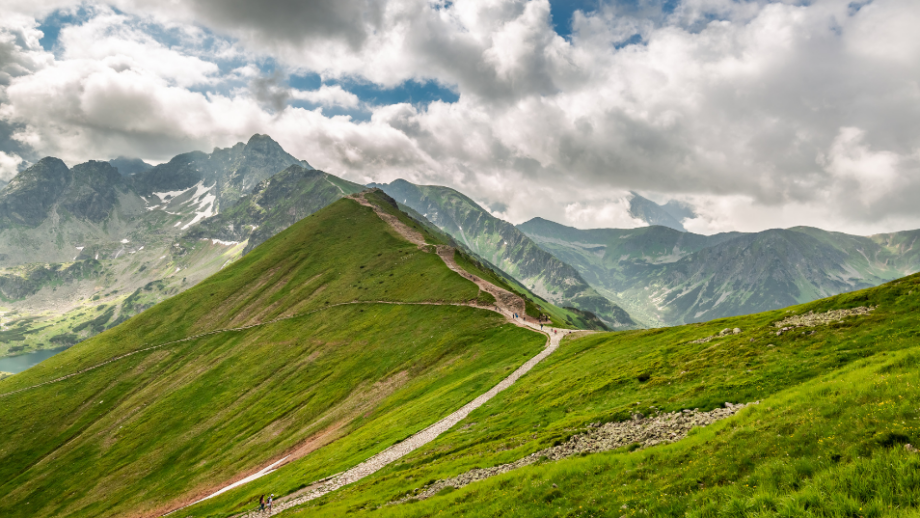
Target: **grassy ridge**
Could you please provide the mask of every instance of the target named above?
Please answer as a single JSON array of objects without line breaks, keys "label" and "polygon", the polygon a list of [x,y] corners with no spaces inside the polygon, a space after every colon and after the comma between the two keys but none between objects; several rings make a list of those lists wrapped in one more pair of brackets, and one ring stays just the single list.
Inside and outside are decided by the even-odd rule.
[{"label": "grassy ridge", "polygon": [[[53,378],[126,352],[211,330],[242,326],[279,317],[298,316],[240,331],[224,332],[134,355],[64,381],[0,399],[0,516],[103,516],[154,512],[167,503],[205,494],[228,480],[299,449],[309,437],[330,446],[273,474],[275,493],[350,466],[439,419],[493,385],[541,348],[545,338],[508,324],[497,314],[468,307],[378,304],[372,302],[465,301],[476,297],[478,287],[450,271],[436,255],[423,252],[400,238],[368,208],[344,199],[277,235],[239,261],[195,287],[94,338],[88,340],[26,372],[0,382],[0,394]],[[250,497],[243,489],[208,503],[233,510],[246,504]],[[367,301],[369,303],[334,307],[337,302]]]},{"label": "grassy ridge", "polygon": [[[430,516],[442,511],[465,516],[878,516],[883,515],[916,516],[920,493],[919,458],[902,445],[920,443],[920,324],[915,317],[920,306],[920,276],[913,276],[876,288],[846,294],[783,310],[667,329],[601,334],[570,341],[509,390],[489,402],[435,442],[373,478],[306,506],[299,516],[334,516],[348,510],[373,509],[427,482],[456,475],[475,467],[486,467],[512,461],[571,436],[591,422],[621,420],[636,412],[673,411],[688,408],[710,409],[725,402],[762,402],[730,419],[698,431],[680,443],[633,452],[610,452],[525,468],[418,503],[381,507],[373,513],[380,516]],[[870,315],[778,335],[772,324],[790,315],[859,306],[879,306]],[[743,333],[696,344],[691,342],[737,326]]]},{"label": "grassy ridge", "polygon": [[368,208],[348,199],[339,201],[282,232],[228,267],[178,296],[165,301],[85,344],[81,344],[7,381],[0,388],[0,393],[27,386],[96,364],[113,356],[141,348],[141,344],[161,343],[213,330],[240,326],[305,312],[339,302],[380,300],[414,302],[437,300],[458,302],[474,299],[479,291],[475,285],[450,271],[436,255],[420,251],[397,235]]}]

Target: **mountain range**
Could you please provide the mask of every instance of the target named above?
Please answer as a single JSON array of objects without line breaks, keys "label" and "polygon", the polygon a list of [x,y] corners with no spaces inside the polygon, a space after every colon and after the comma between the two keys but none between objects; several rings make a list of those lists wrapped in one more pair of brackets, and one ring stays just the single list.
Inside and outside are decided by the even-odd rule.
[{"label": "mountain range", "polygon": [[908,231],[864,237],[806,227],[770,230],[754,233],[725,233],[707,236],[683,232],[660,226],[624,230],[616,229],[581,230],[535,217],[517,227],[544,249],[574,267],[598,291],[614,300],[639,319],[654,325],[676,325],[775,309],[876,285],[920,271],[920,247],[915,247],[920,231]]},{"label": "mountain range", "polygon": [[[67,347],[115,326],[152,305],[184,291],[233,262],[279,232],[342,197],[363,191],[366,187],[312,168],[307,162],[294,158],[267,136],[255,135],[247,143],[207,153],[194,152],[179,155],[166,163],[149,167],[142,163],[130,176],[118,169],[141,161],[124,159],[102,162],[92,161],[69,168],[61,161],[48,156],[18,175],[0,192],[0,287],[0,356],[47,348]],[[578,308],[562,310],[519,286],[526,295],[529,311],[585,326],[605,326],[592,312]],[[501,283],[515,283],[514,279],[502,272]],[[435,227],[415,213],[415,217],[436,232]]]},{"label": "mountain range", "polygon": [[[155,166],[128,157],[69,166],[48,156],[19,174],[0,190],[0,356],[71,345],[118,324],[157,302],[178,294],[235,261],[292,224],[343,197],[363,191],[366,187],[318,170],[289,154],[267,135],[255,135],[247,142],[210,152],[188,152]],[[467,196],[451,188],[399,181],[373,185],[393,197],[403,210],[496,273],[503,283],[523,291],[533,314],[550,312],[555,318],[616,329],[674,325],[773,309],[878,284],[920,270],[920,257],[914,247],[917,231],[862,237],[804,227],[706,236],[685,232],[681,222],[694,216],[692,208],[675,202],[659,204],[630,192],[630,215],[651,225],[634,229],[576,229],[538,218],[516,226],[497,218]]]},{"label": "mountain range", "polygon": [[[153,167],[138,160],[120,158],[109,162],[91,161],[68,168],[61,160],[48,156],[20,173],[0,191],[0,355],[20,353],[35,349],[67,346],[114,326],[146,308],[199,282],[241,256],[250,233],[262,227],[256,241],[287,226],[315,209],[360,186],[337,180],[340,187],[303,180],[310,176],[325,178],[306,162],[293,157],[267,136],[255,135],[247,142],[209,153],[193,152],[180,155],[165,163]],[[279,190],[301,200],[296,207],[263,211],[257,201]],[[233,222],[235,231],[220,227],[214,216],[233,207],[250,209],[245,218]],[[330,188],[337,193],[333,198],[325,194]],[[207,229],[198,228],[206,220]]]}]

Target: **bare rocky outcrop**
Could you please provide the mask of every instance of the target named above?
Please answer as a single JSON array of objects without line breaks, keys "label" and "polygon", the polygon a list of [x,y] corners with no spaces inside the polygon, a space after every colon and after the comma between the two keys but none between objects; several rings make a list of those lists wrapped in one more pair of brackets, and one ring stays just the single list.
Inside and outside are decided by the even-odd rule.
[{"label": "bare rocky outcrop", "polygon": [[700,412],[695,409],[663,414],[645,418],[638,414],[630,420],[603,424],[592,424],[587,432],[572,437],[565,443],[538,451],[512,463],[481,469],[477,468],[452,478],[435,482],[392,503],[396,504],[416,500],[426,499],[449,487],[457,488],[529,465],[544,461],[555,461],[586,453],[597,453],[634,445],[638,448],[642,448],[674,442],[684,438],[692,428],[705,426],[731,416],[750,404],[739,404],[725,403],[724,408],[718,408],[708,412]]},{"label": "bare rocky outcrop", "polygon": [[740,328],[726,328],[716,335],[713,335],[695,340],[691,341],[690,343],[698,344],[707,343],[716,338],[740,334],[743,332]]},{"label": "bare rocky outcrop", "polygon": [[815,313],[811,311],[805,314],[789,316],[782,320],[774,323],[774,327],[779,328],[776,334],[777,336],[800,327],[815,327],[819,325],[824,325],[836,322],[843,322],[844,317],[855,316],[866,316],[876,309],[876,306],[863,306],[849,309],[832,310],[824,313]]}]

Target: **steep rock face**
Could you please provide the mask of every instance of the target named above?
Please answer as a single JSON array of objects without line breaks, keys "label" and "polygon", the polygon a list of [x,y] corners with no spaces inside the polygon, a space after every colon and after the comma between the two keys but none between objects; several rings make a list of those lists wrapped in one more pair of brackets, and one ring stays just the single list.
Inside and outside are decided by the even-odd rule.
[{"label": "steep rock face", "polygon": [[141,196],[149,196],[155,192],[168,192],[188,189],[204,178],[205,174],[202,169],[207,170],[209,156],[205,153],[198,151],[194,151],[176,156],[167,162],[154,167],[147,171],[135,174],[132,179],[132,185]]},{"label": "steep rock face", "polygon": [[843,292],[876,285],[920,270],[920,251],[912,248],[920,234],[916,231],[866,237],[854,236],[804,227],[781,230],[775,229],[753,234],[733,233],[704,236],[680,232],[662,227],[580,230],[536,218],[518,227],[546,250],[575,267],[589,283],[603,293],[615,296],[632,314],[657,325],[673,325],[768,310],[809,301]]},{"label": "steep rock face", "polygon": [[419,186],[403,180],[397,180],[389,184],[371,184],[416,211],[478,255],[505,271],[537,294],[559,305],[569,305],[594,313],[614,327],[631,326],[635,324],[627,313],[588,285],[575,269],[540,248],[532,240],[509,223],[494,217],[473,201],[455,190],[439,186]]},{"label": "steep rock face", "polygon": [[118,189],[125,189],[126,186],[118,170],[106,162],[89,161],[83,164],[79,164],[72,169],[73,179],[73,184],[62,197],[61,206],[76,217],[99,223],[106,219],[118,201]]},{"label": "steep rock face", "polygon": [[634,192],[630,192],[629,211],[630,215],[645,222],[650,225],[656,225],[663,226],[683,232],[686,230],[680,220],[672,214],[674,206],[661,206],[645,198]]},{"label": "steep rock face", "polygon": [[140,159],[121,156],[107,162],[119,171],[120,174],[126,177],[139,173],[147,171],[154,167]]},{"label": "steep rock face", "polygon": [[290,166],[296,164],[306,169],[313,169],[307,162],[299,160],[284,151],[279,144],[267,136],[256,134],[245,144],[239,143],[229,148],[217,148],[209,154],[197,151],[176,156],[166,164],[159,165],[147,171],[135,174],[132,178],[133,185],[140,194],[149,200],[154,193],[167,193],[186,190],[200,183],[204,188],[211,188],[215,198],[214,211],[217,212],[235,203],[262,181]]},{"label": "steep rock face", "polygon": [[52,157],[46,157],[13,178],[0,192],[0,226],[19,225],[29,227],[35,227],[42,223],[50,214],[59,197],[70,184],[73,175],[62,160]]},{"label": "steep rock face", "polygon": [[214,239],[230,242],[248,241],[244,254],[294,223],[345,196],[362,191],[364,187],[315,169],[311,169],[295,164],[256,185],[252,192],[221,214],[203,221],[200,225],[190,230],[186,237]]}]

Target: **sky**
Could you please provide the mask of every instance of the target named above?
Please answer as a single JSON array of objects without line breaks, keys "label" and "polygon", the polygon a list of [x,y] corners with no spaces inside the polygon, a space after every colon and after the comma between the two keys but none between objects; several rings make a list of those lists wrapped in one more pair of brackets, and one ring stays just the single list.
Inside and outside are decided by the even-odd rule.
[{"label": "sky", "polygon": [[697,216],[683,222],[688,230],[707,234],[806,225],[861,235],[920,228],[920,3],[915,0],[569,0],[260,0],[116,0],[106,3],[59,0],[5,0],[0,8],[0,180],[44,156],[56,156],[70,164],[130,155],[156,164],[183,152],[229,146],[256,133],[269,134],[292,154],[325,171],[362,183],[404,180],[450,186],[467,194],[498,216],[517,224],[537,216],[582,228],[637,226],[624,200],[632,190],[660,203],[675,199],[693,206]]}]

